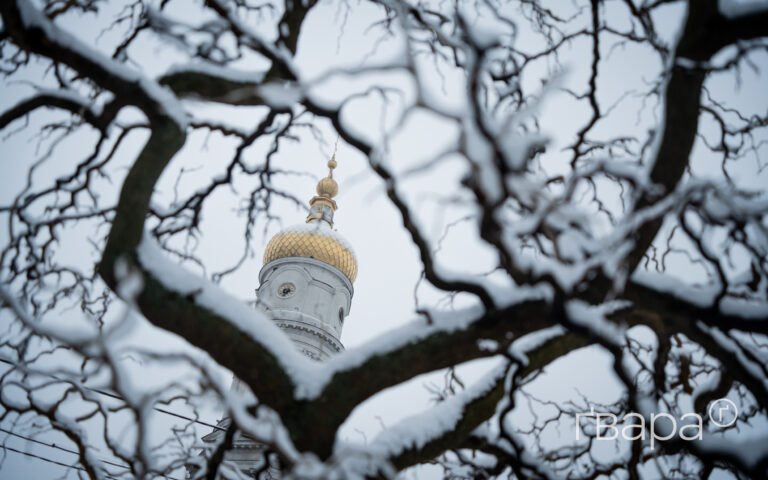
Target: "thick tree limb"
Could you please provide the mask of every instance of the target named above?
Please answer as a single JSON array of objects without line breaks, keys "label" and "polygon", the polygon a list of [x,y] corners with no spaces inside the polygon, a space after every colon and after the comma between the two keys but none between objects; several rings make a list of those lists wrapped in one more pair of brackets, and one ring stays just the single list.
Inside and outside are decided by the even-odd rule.
[{"label": "thick tree limb", "polygon": [[[497,377],[490,388],[485,391],[480,391],[478,395],[473,395],[463,404],[460,417],[454,425],[447,424],[444,431],[420,445],[413,445],[404,449],[391,460],[396,469],[400,470],[419,463],[423,463],[438,456],[448,450],[464,443],[471,433],[483,422],[491,418],[496,411],[496,406],[505,394],[505,383],[507,376],[503,371]],[[438,413],[442,405],[438,403],[435,407]],[[447,401],[452,401],[450,397]]]},{"label": "thick tree limb", "polygon": [[[697,132],[701,92],[706,76],[706,70],[683,66],[680,61],[706,62],[723,48],[742,40],[768,36],[768,12],[730,20],[720,14],[717,0],[697,0],[688,3],[688,16],[673,57],[669,78],[664,95],[664,117],[660,130],[661,137],[656,155],[652,160],[650,182],[661,187],[665,196],[673,192],[690,161],[690,155]],[[643,226],[636,234],[635,246],[627,258],[627,271],[634,271],[654,239],[663,222],[662,218]],[[636,206],[636,210],[647,206],[655,200],[644,196]]]},{"label": "thick tree limb", "polygon": [[40,94],[27,99],[23,100],[4,112],[0,116],[0,129],[4,128],[13,121],[41,107],[56,108],[66,110],[81,117],[100,131],[105,131],[110,121],[107,121],[95,113],[87,104],[76,101],[69,97],[63,95],[49,94]]},{"label": "thick tree limb", "polygon": [[257,93],[258,82],[238,82],[233,80],[215,76],[208,73],[182,70],[165,75],[159,79],[159,83],[167,86],[182,98],[200,98],[210,101],[236,105],[265,105],[264,98]]},{"label": "thick tree limb", "polygon": [[[18,2],[4,2],[0,7],[3,21],[15,41],[36,53],[63,61],[76,70],[86,72],[93,80],[116,94],[122,93],[122,102],[138,106],[146,115],[152,128],[150,137],[125,178],[108,239],[99,267],[100,274],[112,289],[116,290],[119,281],[115,271],[117,262],[121,259],[135,265],[135,252],[143,236],[145,220],[154,186],[169,161],[183,145],[186,137],[183,128],[169,113],[164,105],[145,90],[146,81],[121,71],[121,66],[108,67],[113,61],[106,58],[93,58],[77,50],[78,42],[73,40],[65,44],[57,41],[65,35],[41,17],[31,26],[25,25]],[[192,344],[207,351],[222,365],[228,368],[253,387],[262,401],[282,413],[285,402],[289,403],[293,393],[291,382],[269,352],[227,321],[196,305],[190,299],[182,297],[168,289],[144,270],[144,288],[136,300],[145,317],[159,326],[182,336]],[[251,368],[259,360],[265,368]]]},{"label": "thick tree limb", "polygon": [[[356,367],[335,373],[320,395],[310,404],[305,404],[297,419],[298,424],[311,420],[320,426],[319,431],[335,432],[356,406],[366,399],[385,388],[399,384],[415,376],[475,359],[491,356],[496,354],[481,348],[477,341],[484,339],[494,339],[505,345],[510,337],[517,338],[555,323],[549,302],[542,300],[532,300],[507,308],[485,314],[466,328],[449,331],[438,331],[423,338],[415,340],[393,350],[373,355]],[[330,445],[323,445],[320,440],[313,443],[316,452],[329,452]]]}]

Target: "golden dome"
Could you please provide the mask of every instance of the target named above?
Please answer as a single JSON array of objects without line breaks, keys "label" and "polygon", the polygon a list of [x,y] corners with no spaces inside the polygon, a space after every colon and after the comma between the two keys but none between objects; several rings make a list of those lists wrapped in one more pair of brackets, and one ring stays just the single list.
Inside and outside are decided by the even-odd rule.
[{"label": "golden dome", "polygon": [[281,258],[292,257],[312,258],[326,263],[333,266],[342,272],[351,282],[355,280],[358,268],[355,256],[351,248],[343,238],[321,221],[315,221],[310,223],[287,228],[274,236],[267,245],[263,260],[264,265]]}]

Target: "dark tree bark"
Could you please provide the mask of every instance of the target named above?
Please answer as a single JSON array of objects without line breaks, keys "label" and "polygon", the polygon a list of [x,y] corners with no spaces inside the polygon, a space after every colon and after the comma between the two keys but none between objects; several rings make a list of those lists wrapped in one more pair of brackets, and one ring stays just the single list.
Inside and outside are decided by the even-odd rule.
[{"label": "dark tree bark", "polygon": [[[311,466],[326,475],[386,476],[419,463],[437,462],[449,478],[593,478],[614,473],[636,479],[655,458],[665,458],[660,474],[705,477],[718,468],[751,478],[766,477],[768,449],[740,456],[726,446],[667,439],[649,448],[647,440],[631,440],[627,454],[606,462],[593,455],[596,437],[562,446],[540,440],[551,426],[581,429],[578,414],[598,407],[613,413],[639,412],[649,428],[650,404],[663,411],[705,413],[715,399],[738,397],[742,415],[735,427],[764,423],[768,406],[767,360],[768,208],[764,194],[729,178],[727,162],[743,161],[748,140],[761,166],[768,116],[742,114],[720,103],[706,85],[712,76],[751,66],[764,78],[768,7],[726,16],[716,0],[684,1],[687,13],[674,44],[666,44],[659,34],[669,2],[586,2],[565,14],[536,2],[472,2],[472,6],[372,0],[379,14],[373,26],[403,42],[402,58],[327,72],[360,80],[388,72],[407,76],[416,94],[401,119],[422,110],[457,127],[458,137],[449,150],[406,172],[386,157],[387,146],[361,134],[345,116],[349,103],[366,94],[351,93],[338,103],[324,101],[312,89],[324,80],[304,78],[294,62],[306,23],[319,2],[290,0],[280,4],[209,0],[185,24],[167,13],[168,5],[134,1],[111,26],[126,29],[125,38],[114,51],[95,50],[67,31],[65,19],[89,17],[101,1],[0,2],[2,70],[8,83],[35,73],[35,64],[44,64],[57,87],[44,89],[0,112],[0,129],[10,130],[42,108],[69,113],[69,119],[42,128],[40,132],[92,129],[96,134],[91,154],[73,167],[48,188],[22,187],[11,203],[0,206],[0,219],[10,225],[0,259],[2,304],[13,316],[2,344],[9,367],[2,374],[2,386],[27,392],[26,403],[1,396],[4,420],[36,415],[71,438],[85,472],[94,479],[115,474],[91,453],[89,436],[64,417],[69,394],[86,404],[84,417],[103,419],[104,437],[112,456],[127,466],[118,474],[144,478],[168,474],[195,456],[190,453],[160,467],[151,459],[143,421],[158,399],[137,398],[121,384],[121,364],[109,347],[110,304],[134,306],[153,326],[172,332],[234,374],[255,395],[259,407],[233,402],[200,358],[179,356],[200,371],[202,389],[219,395],[238,427],[276,451],[287,474]],[[280,171],[271,162],[282,140],[295,138],[297,129],[326,121],[343,141],[366,157],[419,254],[424,279],[436,289],[471,300],[473,307],[457,313],[422,308],[423,318],[396,340],[362,351],[359,361],[331,363],[326,380],[307,385],[300,361],[205,302],[200,290],[182,291],[141,256],[150,241],[169,249],[198,235],[202,208],[221,186],[234,186],[238,177],[254,178],[257,185],[246,199],[246,258],[257,215],[270,218],[270,199],[294,194],[273,189],[269,178]],[[377,393],[427,373],[494,356],[504,366],[486,379],[487,385],[453,395],[461,382],[453,376],[433,415],[458,407],[460,416],[415,439],[393,426],[398,445],[374,440],[359,458],[374,459],[363,468],[337,445],[338,431],[356,407]],[[448,156],[458,157],[466,171],[457,196],[471,207],[476,237],[496,253],[495,271],[512,287],[493,286],[492,277],[448,273],[439,262],[440,240],[432,240],[407,192],[407,174],[435,168]],[[602,132],[612,117],[600,80],[614,50],[630,43],[645,46],[663,66],[642,95],[661,107],[653,132]],[[528,85],[544,58],[556,64],[569,48],[585,48],[590,68],[582,91],[561,87],[587,113],[567,149],[569,160],[551,171],[545,165],[559,153],[549,151],[535,112],[557,75],[543,77],[544,91]],[[583,405],[538,398],[527,389],[555,363],[585,347],[607,351],[624,396],[605,406],[586,398]],[[239,142],[226,174],[163,209],[151,203],[162,176],[199,132],[217,132]],[[137,441],[130,449],[117,444],[107,429],[112,410],[71,375],[45,381],[68,389],[52,407],[36,399],[39,357],[64,348],[80,361],[83,378],[102,368],[135,420]],[[684,254],[712,276],[696,296],[651,283],[641,273],[678,251],[674,235],[685,237]],[[92,271],[79,272],[58,263],[52,253],[62,228],[95,219],[109,232],[92,234],[101,256]],[[99,198],[91,184],[134,129],[149,134],[128,169],[115,205]],[[188,62],[154,79],[146,76],[131,55],[134,42],[146,38],[175,43]],[[463,111],[444,106],[424,82],[423,57],[459,72],[466,83]],[[251,132],[190,117],[196,104],[261,107],[266,113]],[[97,335],[82,342],[41,322],[72,297],[97,324]],[[698,149],[722,155],[723,182],[702,180],[691,174]],[[523,429],[510,420],[520,399],[558,413]],[[259,167],[249,166],[242,156],[259,141],[271,141],[269,153]],[[231,428],[222,447],[208,454],[207,474],[215,476],[233,437]],[[284,436],[261,437],[250,419],[275,420]],[[251,80],[235,73],[231,65],[252,60],[263,67]],[[589,217],[605,216],[611,232],[603,234]],[[120,117],[135,108],[143,119],[130,124]],[[721,130],[718,142],[703,127],[709,120]],[[372,90],[387,98],[385,81],[377,79]],[[270,319],[254,314],[255,329],[265,328]],[[483,31],[482,22],[493,19],[502,29]],[[177,256],[191,264],[202,261],[175,249]],[[654,341],[641,340],[641,331],[653,331]],[[526,35],[540,39],[538,44],[524,45]],[[87,195],[95,206],[82,207]],[[340,2],[353,13],[357,5]]]}]

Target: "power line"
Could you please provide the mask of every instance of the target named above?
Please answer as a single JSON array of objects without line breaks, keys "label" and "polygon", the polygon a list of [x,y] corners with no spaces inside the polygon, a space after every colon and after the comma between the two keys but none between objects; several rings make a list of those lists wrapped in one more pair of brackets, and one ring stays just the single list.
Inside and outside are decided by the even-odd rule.
[{"label": "power line", "polygon": [[[37,439],[4,429],[5,428],[0,427],[0,431],[13,436],[35,443],[51,448],[57,449],[71,454],[80,455],[80,452],[73,450],[57,445],[54,443],[49,444]],[[100,459],[101,462],[110,465],[122,468],[129,469],[129,467],[123,464],[120,464],[106,460]]]},{"label": "power line", "polygon": [[[30,452],[21,450],[5,445],[0,445],[2,449],[27,456],[63,467],[83,471],[87,471],[84,467],[77,465],[73,465],[62,462],[46,457],[41,456]],[[165,478],[172,480],[182,480],[177,477],[163,475],[159,475]],[[105,472],[106,477],[111,479],[120,480],[120,478]],[[110,463],[122,468],[129,469],[127,466]],[[32,440],[38,443],[42,443],[40,441]],[[105,463],[109,463],[111,462],[101,460]],[[47,444],[43,443],[41,444],[45,445]]]},{"label": "power line", "polygon": [[[153,407],[154,410],[167,415],[172,416],[224,432],[226,429],[213,424],[212,424],[177,413],[160,407]],[[125,402],[122,397],[114,393],[104,390],[86,386],[81,384],[82,388],[95,393]],[[36,372],[37,374],[49,377],[59,381],[66,382],[68,381],[51,374]],[[16,367],[15,363],[6,359],[0,358],[0,363],[4,363]]]},{"label": "power line", "polygon": [[[83,467],[64,463],[28,452],[20,450],[0,444],[0,448],[16,453],[24,455],[68,468],[85,471]],[[152,407],[155,411],[208,427],[220,431],[226,431],[226,429],[218,426],[168,410],[158,407]],[[48,444],[39,440],[10,431],[0,427],[0,431],[19,438],[51,448],[57,449],[71,454],[80,455],[80,453],[55,444]],[[125,403],[125,400],[120,396],[106,390],[80,385],[84,389]],[[129,470],[128,466],[100,459],[102,463]],[[38,372],[36,373],[63,382],[68,382],[54,375]],[[4,363],[16,367],[15,363],[0,357],[0,363]],[[167,476],[163,477],[173,480],[182,480],[175,477]],[[117,478],[115,477],[107,474],[107,478]]]},{"label": "power line", "polygon": [[[68,464],[44,457],[28,452],[20,450],[4,445],[0,445],[0,449],[1,448],[5,450],[35,458],[41,460],[64,467],[78,470],[85,471],[85,468],[80,466]],[[116,478],[111,476],[108,478]]]}]

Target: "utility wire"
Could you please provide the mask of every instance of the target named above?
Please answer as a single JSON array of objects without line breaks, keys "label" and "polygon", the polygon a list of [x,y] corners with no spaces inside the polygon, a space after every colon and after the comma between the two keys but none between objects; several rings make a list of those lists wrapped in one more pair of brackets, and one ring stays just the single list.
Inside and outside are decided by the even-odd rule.
[{"label": "utility wire", "polygon": [[[64,463],[28,452],[20,450],[4,445],[0,445],[5,450],[24,455],[68,468],[85,471],[83,467]],[[49,444],[44,442],[0,427],[0,431],[13,436],[51,448],[57,449],[71,454],[80,455],[79,452],[62,447],[53,443]],[[156,411],[221,431],[226,431],[226,429],[209,423],[158,407],[153,407]],[[124,402],[124,399],[117,394],[104,390],[81,385],[81,387],[92,392]],[[128,466],[112,462],[108,460],[99,459],[102,463],[129,470]],[[56,380],[66,382],[54,375],[37,372],[41,375],[47,376]],[[0,357],[0,363],[4,363],[15,367],[15,363]],[[182,480],[175,477],[168,476],[163,477],[173,480]],[[107,474],[105,475],[109,478],[117,479],[118,478]]]},{"label": "utility wire", "polygon": [[[85,471],[85,468],[80,466],[68,464],[44,457],[28,452],[20,450],[4,445],[0,445],[0,449],[1,448],[5,450],[24,455],[48,462],[54,464],[64,467],[78,470]],[[114,478],[116,477],[108,476],[110,478]]]},{"label": "utility wire", "polygon": [[[2,444],[0,444],[0,448],[4,450],[23,455],[64,467],[81,471],[85,471],[85,468],[81,466],[68,464],[34,454],[30,452],[21,450]],[[221,427],[168,410],[156,406],[152,408],[157,412],[182,419],[211,428],[215,430],[226,431],[226,429]],[[39,440],[10,431],[0,427],[0,431],[19,438],[51,448],[80,456],[79,452],[62,447],[53,443],[49,444]],[[86,386],[79,385],[84,389],[125,403],[125,400],[120,396],[114,393],[104,390]],[[112,462],[108,460],[99,459],[102,463],[125,469],[130,470],[128,466]],[[35,373],[63,382],[69,382],[54,375],[40,372]],[[0,362],[16,368],[16,363],[0,357]],[[175,477],[163,475],[163,477],[173,480],[182,480]],[[108,478],[119,480],[118,478],[108,474],[104,474]]]},{"label": "utility wire", "polygon": [[[27,456],[50,463],[58,465],[67,468],[83,471],[85,471],[84,467],[77,465],[72,465],[45,457],[26,451],[21,450],[5,445],[0,445],[2,449]],[[122,468],[129,469],[129,467],[102,460],[102,462],[111,464]],[[162,475],[158,476],[172,480],[182,480],[177,477]],[[120,480],[120,478],[105,472],[106,477],[111,479]],[[32,441],[45,445],[47,444],[32,439]],[[76,453],[75,451],[70,453]]]},{"label": "utility wire", "polygon": [[[80,452],[62,447],[53,443],[49,444],[40,440],[7,430],[1,427],[0,426],[0,431],[13,436],[35,443],[51,448],[57,449],[69,453],[74,454],[79,456]],[[108,460],[104,460],[100,459],[101,462],[110,465],[122,468],[129,469],[129,467],[123,464],[119,464]]]},{"label": "utility wire", "polygon": [[[153,407],[154,410],[164,414],[179,418],[224,432],[226,431],[226,429],[218,426],[168,410],[158,407]],[[124,402],[124,399],[120,396],[114,393],[104,390],[90,387],[83,385],[79,385],[83,388],[98,394],[122,401]],[[68,381],[57,377],[54,375],[37,372],[37,374],[49,377],[59,381],[66,382]],[[6,359],[0,358],[0,363],[4,363],[16,367],[15,363]]]}]

